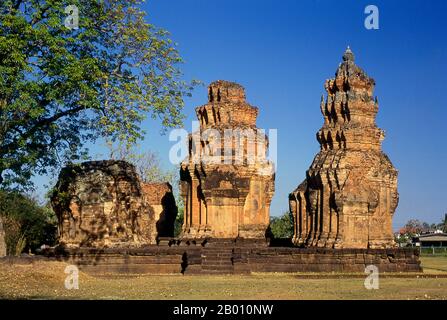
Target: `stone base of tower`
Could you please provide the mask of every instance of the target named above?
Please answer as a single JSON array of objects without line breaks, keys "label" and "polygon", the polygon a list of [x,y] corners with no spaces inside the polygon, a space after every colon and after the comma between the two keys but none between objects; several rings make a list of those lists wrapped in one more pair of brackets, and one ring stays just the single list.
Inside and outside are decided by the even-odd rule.
[{"label": "stone base of tower", "polygon": [[367,266],[373,265],[377,267],[380,273],[422,272],[419,259],[419,250],[412,248],[384,249],[335,249],[313,248],[279,247],[268,247],[265,242],[249,239],[225,239],[189,240],[165,239],[157,245],[151,245],[140,248],[110,248],[100,249],[96,248],[58,249],[47,250],[43,253],[49,259],[67,262],[78,266],[81,271],[90,274],[180,274],[249,274],[253,272],[291,272],[358,273],[363,275]]},{"label": "stone base of tower", "polygon": [[354,249],[392,249],[398,247],[393,239],[385,239],[361,241],[345,241],[341,239],[333,237],[328,236],[330,237],[308,239],[304,239],[298,236],[294,236],[291,241],[295,246],[303,248],[306,247],[316,248],[339,249],[339,250],[347,248]]},{"label": "stone base of tower", "polygon": [[209,239],[213,239],[217,240],[222,239],[230,239],[236,243],[241,241],[241,239],[252,240],[256,242],[260,241],[265,243],[266,234],[268,226],[261,224],[249,224],[241,226],[238,230],[237,235],[233,236],[229,235],[223,236],[216,235],[216,233],[211,227],[207,226],[202,227],[198,228],[194,227],[184,228],[180,234],[179,239],[184,240],[190,240],[195,239],[200,240]]}]

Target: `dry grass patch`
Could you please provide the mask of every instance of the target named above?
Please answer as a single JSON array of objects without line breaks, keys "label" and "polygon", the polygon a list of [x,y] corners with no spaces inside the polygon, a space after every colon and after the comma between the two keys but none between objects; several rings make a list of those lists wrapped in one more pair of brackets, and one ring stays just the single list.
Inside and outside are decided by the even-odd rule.
[{"label": "dry grass patch", "polygon": [[[256,300],[261,299],[447,299],[447,278],[426,278],[412,274],[406,278],[394,278],[390,275],[380,278],[380,290],[367,290],[364,286],[364,277],[344,275],[340,277],[311,277],[307,274],[263,274],[223,276],[144,275],[126,276],[106,275],[99,277],[93,277],[80,272],[79,290],[67,290],[64,286],[66,275],[64,271],[67,264],[59,262],[45,262],[41,261],[31,264],[23,265],[0,263],[0,298],[15,299],[133,299],[250,299]],[[447,266],[447,259],[442,260],[422,258],[426,270],[437,270],[437,275]]]}]

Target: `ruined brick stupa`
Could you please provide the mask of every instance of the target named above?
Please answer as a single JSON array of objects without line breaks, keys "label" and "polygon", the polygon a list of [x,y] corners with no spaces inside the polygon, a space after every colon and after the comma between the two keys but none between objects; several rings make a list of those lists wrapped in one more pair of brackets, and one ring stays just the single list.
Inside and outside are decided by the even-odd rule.
[{"label": "ruined brick stupa", "polygon": [[59,243],[67,248],[88,247],[137,247],[150,244],[155,244],[160,237],[174,237],[174,223],[177,213],[177,209],[171,186],[167,183],[144,183],[138,175],[134,166],[124,161],[110,160],[103,161],[90,161],[65,167],[60,174],[51,199],[53,208],[58,218]]},{"label": "ruined brick stupa", "polygon": [[180,191],[184,200],[185,210],[182,238],[232,238],[265,239],[265,234],[269,224],[269,209],[274,190],[274,175],[273,164],[266,159],[267,143],[265,133],[256,127],[257,109],[246,102],[244,88],[238,84],[225,81],[217,81],[210,84],[208,103],[195,109],[200,123],[200,130],[189,136],[189,157],[181,164],[180,177]]},{"label": "ruined brick stupa", "polygon": [[398,203],[397,180],[397,171],[387,156],[381,149],[381,143],[384,138],[384,132],[376,126],[375,119],[378,109],[377,98],[373,98],[374,80],[355,64],[354,55],[348,47],[343,56],[343,61],[337,69],[335,78],[326,81],[327,100],[322,97],[320,106],[324,119],[324,125],[316,135],[321,147],[306,175],[306,179],[289,196],[290,209],[294,217],[294,243],[299,245],[335,248],[386,248],[394,246],[392,227],[392,217]]}]

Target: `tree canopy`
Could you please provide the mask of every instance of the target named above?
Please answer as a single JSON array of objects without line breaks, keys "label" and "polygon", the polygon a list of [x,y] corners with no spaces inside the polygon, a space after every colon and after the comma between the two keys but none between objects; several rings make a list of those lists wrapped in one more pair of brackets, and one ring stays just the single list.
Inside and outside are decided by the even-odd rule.
[{"label": "tree canopy", "polygon": [[270,230],[274,238],[279,239],[293,238],[294,229],[293,231],[293,217],[292,213],[288,212],[285,212],[282,216],[278,217],[271,217],[270,226]]},{"label": "tree canopy", "polygon": [[2,221],[5,232],[5,240],[7,247],[7,251],[9,255],[19,255],[25,249],[27,252],[30,248],[33,252],[43,244],[52,245],[56,242],[56,230],[57,220],[55,215],[51,209],[47,206],[40,205],[33,197],[21,194],[17,192],[7,192],[0,190],[0,220]]},{"label": "tree canopy", "polygon": [[110,159],[127,161],[135,166],[136,171],[143,182],[147,183],[154,182],[170,182],[176,191],[178,182],[177,174],[178,170],[167,170],[162,167],[160,158],[158,153],[148,150],[142,152],[139,145],[131,146],[131,147],[120,141],[115,145],[109,141],[107,144],[110,153],[109,156]]},{"label": "tree canopy", "polygon": [[[176,47],[166,31],[146,22],[145,13],[140,8],[141,0],[69,0],[8,0],[0,2],[0,187],[27,186],[33,174],[42,174],[64,162],[78,160],[87,154],[85,143],[103,137],[114,141],[118,139],[133,144],[145,134],[139,124],[148,116],[160,119],[164,128],[179,126],[183,121],[182,111],[185,96],[190,95],[197,81],[185,82],[178,66],[183,62]],[[64,23],[69,13],[65,9],[70,5],[75,5],[79,11],[79,28],[67,28]]]}]

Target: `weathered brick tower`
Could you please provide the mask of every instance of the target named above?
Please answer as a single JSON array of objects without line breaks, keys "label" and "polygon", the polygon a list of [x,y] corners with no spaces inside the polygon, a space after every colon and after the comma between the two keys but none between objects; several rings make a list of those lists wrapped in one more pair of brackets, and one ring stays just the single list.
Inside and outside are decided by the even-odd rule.
[{"label": "weathered brick tower", "polygon": [[62,169],[51,199],[52,205],[58,219],[59,244],[69,248],[90,247],[137,247],[150,244],[155,244],[160,237],[172,237],[174,233],[174,224],[177,214],[177,209],[171,186],[167,183],[144,183],[138,175],[134,166],[124,161],[112,160],[103,161],[89,161],[78,164],[72,164]]},{"label": "weathered brick tower", "polygon": [[238,84],[225,81],[217,81],[210,84],[208,103],[195,109],[200,123],[200,131],[189,135],[189,157],[182,163],[180,173],[180,187],[185,206],[184,220],[182,238],[233,238],[264,239],[266,230],[269,224],[269,209],[274,190],[274,178],[273,165],[266,158],[267,140],[264,132],[256,127],[257,109],[246,102],[244,88]]},{"label": "weathered brick tower", "polygon": [[373,98],[374,80],[355,64],[353,52],[348,48],[343,56],[343,61],[337,69],[335,78],[326,81],[327,100],[321,99],[321,111],[324,117],[324,125],[316,135],[321,147],[306,175],[306,179],[289,196],[290,209],[295,219],[293,242],[299,245],[335,248],[384,248],[393,247],[392,218],[398,203],[397,180],[397,171],[381,148],[381,143],[384,138],[384,132],[376,126],[375,119],[378,109],[377,98]]}]

